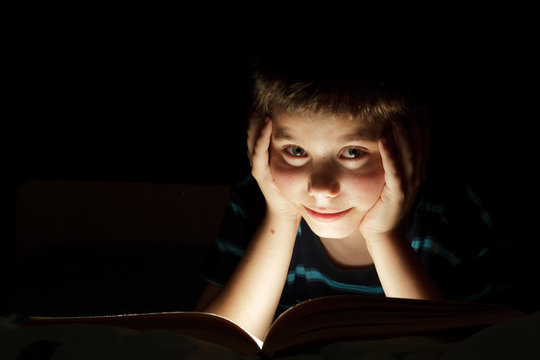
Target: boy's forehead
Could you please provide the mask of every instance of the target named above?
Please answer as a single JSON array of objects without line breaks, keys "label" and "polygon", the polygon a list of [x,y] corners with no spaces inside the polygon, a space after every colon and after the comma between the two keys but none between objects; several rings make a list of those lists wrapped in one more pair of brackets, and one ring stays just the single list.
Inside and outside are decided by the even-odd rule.
[{"label": "boy's forehead", "polygon": [[380,137],[382,129],[382,124],[378,122],[374,123],[364,119],[351,119],[334,115],[301,115],[284,112],[280,112],[273,116],[274,128],[274,137],[292,140],[300,136],[305,136],[307,132],[315,131],[318,129],[331,129],[334,134],[338,135],[345,140],[375,140]]}]

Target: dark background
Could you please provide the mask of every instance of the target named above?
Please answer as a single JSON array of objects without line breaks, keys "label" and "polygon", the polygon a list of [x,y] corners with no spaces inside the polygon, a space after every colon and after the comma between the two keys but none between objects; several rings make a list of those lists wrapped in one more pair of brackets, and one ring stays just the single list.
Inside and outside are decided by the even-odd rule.
[{"label": "dark background", "polygon": [[77,6],[16,9],[9,24],[7,34],[6,103],[3,119],[5,206],[7,213],[3,237],[6,273],[10,271],[12,242],[14,238],[14,206],[16,189],[29,179],[69,179],[142,182],[231,184],[242,178],[249,169],[245,154],[245,124],[248,102],[248,61],[260,33],[278,27],[319,28],[347,24],[346,30],[359,33],[359,49],[370,49],[367,45],[377,43],[400,48],[404,69],[417,72],[419,81],[425,87],[434,122],[433,165],[438,174],[475,184],[505,235],[515,242],[508,266],[523,275],[523,286],[529,288],[527,277],[539,274],[535,262],[538,237],[535,224],[537,209],[535,132],[538,115],[532,108],[537,95],[536,67],[533,55],[534,28],[526,9],[430,9],[376,13],[358,10],[352,18],[342,19],[347,10],[321,18],[300,17],[282,9],[270,12],[265,8],[223,9],[207,4],[200,9],[135,6]]},{"label": "dark background", "polygon": [[350,18],[341,19],[329,14],[324,18],[296,18],[288,12],[264,9],[221,9],[161,8],[157,6],[77,6],[67,7],[28,8],[14,14],[15,20],[8,32],[6,83],[5,143],[9,146],[8,161],[16,170],[9,174],[18,183],[33,178],[59,178],[197,183],[229,183],[237,180],[236,169],[248,170],[245,158],[245,124],[248,102],[248,62],[261,33],[287,29],[343,31],[357,35],[356,49],[335,49],[338,56],[346,56],[348,51],[362,52],[367,57],[385,58],[384,49],[394,49],[391,60],[425,89],[435,124],[434,151],[459,168],[451,171],[475,175],[494,171],[505,179],[517,176],[519,160],[528,154],[515,148],[527,149],[530,144],[521,141],[534,129],[534,115],[529,103],[537,94],[532,43],[533,27],[526,16],[527,10],[493,9],[441,10],[423,14],[400,13],[401,9],[382,14],[367,13],[352,24]]}]

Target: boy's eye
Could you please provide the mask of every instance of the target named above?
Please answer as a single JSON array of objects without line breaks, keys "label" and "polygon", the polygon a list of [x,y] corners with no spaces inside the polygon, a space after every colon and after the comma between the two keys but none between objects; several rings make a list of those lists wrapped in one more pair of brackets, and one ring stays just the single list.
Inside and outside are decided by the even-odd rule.
[{"label": "boy's eye", "polygon": [[341,154],[341,157],[347,159],[355,159],[360,157],[365,154],[365,151],[360,148],[354,147],[348,147],[343,150]]},{"label": "boy's eye", "polygon": [[292,145],[294,146],[289,146],[285,149],[288,154],[294,157],[302,157],[306,155],[306,153],[304,149],[302,147],[296,146]]}]

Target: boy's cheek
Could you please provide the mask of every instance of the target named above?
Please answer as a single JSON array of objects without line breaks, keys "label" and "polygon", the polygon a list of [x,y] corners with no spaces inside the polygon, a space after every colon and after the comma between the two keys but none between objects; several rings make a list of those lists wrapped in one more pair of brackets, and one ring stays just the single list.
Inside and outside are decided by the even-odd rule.
[{"label": "boy's cheek", "polygon": [[291,166],[286,164],[281,161],[271,159],[270,164],[270,168],[275,181],[277,186],[283,194],[293,193],[299,190],[303,186],[303,182],[305,177],[302,171],[297,168]]},{"label": "boy's cheek", "polygon": [[350,193],[357,203],[362,204],[367,207],[371,207],[376,202],[380,196],[384,187],[384,171],[375,171],[364,175],[351,177],[347,182]]}]

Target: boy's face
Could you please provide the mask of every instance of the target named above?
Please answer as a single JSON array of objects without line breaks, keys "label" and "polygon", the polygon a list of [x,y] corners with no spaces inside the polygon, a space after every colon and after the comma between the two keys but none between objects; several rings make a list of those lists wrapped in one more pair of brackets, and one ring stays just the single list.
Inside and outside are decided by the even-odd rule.
[{"label": "boy's face", "polygon": [[354,122],[335,117],[308,117],[281,112],[273,116],[273,130],[270,148],[270,166],[277,186],[285,197],[297,208],[312,230],[319,236],[325,238],[343,238],[358,230],[358,226],[366,213],[378,200],[384,185],[384,171],[377,143],[382,131],[382,125],[370,125],[366,122]]}]

